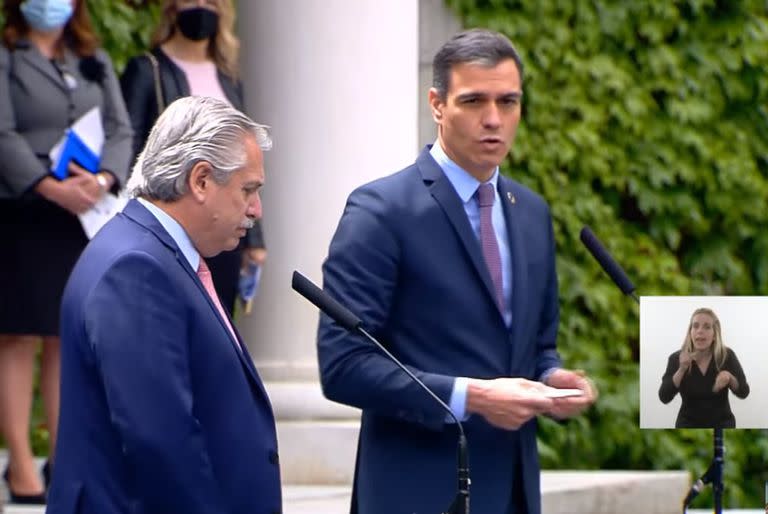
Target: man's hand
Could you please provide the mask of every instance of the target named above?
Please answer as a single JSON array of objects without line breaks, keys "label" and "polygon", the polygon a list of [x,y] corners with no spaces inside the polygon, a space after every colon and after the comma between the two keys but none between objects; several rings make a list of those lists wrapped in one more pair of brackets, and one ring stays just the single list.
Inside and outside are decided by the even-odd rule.
[{"label": "man's hand", "polygon": [[482,415],[488,422],[497,427],[508,430],[515,430],[537,415],[548,411],[553,408],[553,400],[546,397],[541,383],[521,378],[500,378],[490,380],[470,379],[467,388],[467,412]]},{"label": "man's hand", "polygon": [[723,370],[718,373],[713,388],[713,392],[717,393],[724,388],[728,386],[732,389],[736,389],[738,387],[738,383],[734,376],[730,372]]},{"label": "man's hand", "polygon": [[548,386],[560,389],[578,389],[582,391],[582,395],[562,398],[555,398],[553,401],[553,406],[547,413],[555,418],[562,419],[568,418],[577,415],[593,404],[596,400],[598,396],[597,388],[584,372],[579,370],[573,371],[562,369],[557,369],[548,377],[546,383]]}]

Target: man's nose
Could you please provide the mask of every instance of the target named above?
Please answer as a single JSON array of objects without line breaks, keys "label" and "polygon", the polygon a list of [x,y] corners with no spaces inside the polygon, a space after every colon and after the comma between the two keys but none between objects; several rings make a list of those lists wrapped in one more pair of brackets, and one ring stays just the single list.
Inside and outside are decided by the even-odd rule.
[{"label": "man's nose", "polygon": [[246,214],[249,218],[260,219],[262,216],[262,207],[259,193],[256,193],[253,199],[249,202]]},{"label": "man's nose", "polygon": [[501,118],[499,110],[495,103],[491,102],[488,107],[485,111],[483,119],[483,126],[490,128],[494,128],[499,127],[501,122]]}]

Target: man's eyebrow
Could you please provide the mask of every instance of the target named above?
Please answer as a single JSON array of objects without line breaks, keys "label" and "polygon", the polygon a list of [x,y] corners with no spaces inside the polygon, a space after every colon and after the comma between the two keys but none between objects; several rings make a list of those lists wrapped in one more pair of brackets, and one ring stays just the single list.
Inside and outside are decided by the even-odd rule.
[{"label": "man's eyebrow", "polygon": [[[457,99],[460,101],[474,99],[484,99],[492,96],[487,93],[479,91],[471,91],[457,95]],[[523,96],[521,91],[511,91],[500,94],[495,98],[514,99],[519,99]]]}]

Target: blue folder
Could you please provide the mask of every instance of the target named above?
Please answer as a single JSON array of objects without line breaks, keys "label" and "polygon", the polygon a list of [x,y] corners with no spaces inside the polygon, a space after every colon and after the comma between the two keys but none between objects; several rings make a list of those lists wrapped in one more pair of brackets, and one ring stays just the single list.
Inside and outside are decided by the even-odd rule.
[{"label": "blue folder", "polygon": [[74,161],[83,168],[93,173],[97,173],[99,170],[100,156],[92,151],[73,130],[69,129],[66,131],[65,140],[60,157],[52,170],[52,174],[56,177],[61,180],[65,179],[68,175],[68,165],[70,161]]}]

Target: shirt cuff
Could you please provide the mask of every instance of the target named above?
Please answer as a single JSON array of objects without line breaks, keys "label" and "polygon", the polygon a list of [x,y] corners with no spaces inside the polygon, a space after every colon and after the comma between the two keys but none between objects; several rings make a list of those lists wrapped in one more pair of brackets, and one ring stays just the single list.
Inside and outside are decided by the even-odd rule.
[{"label": "shirt cuff", "polygon": [[[466,401],[468,382],[468,378],[464,377],[457,377],[454,381],[449,403],[450,408],[458,420],[463,421],[466,419]],[[454,423],[453,418],[446,414],[446,423]]]},{"label": "shirt cuff", "polygon": [[561,369],[557,367],[553,367],[544,371],[539,378],[539,382],[546,384],[549,378],[556,370]]}]

